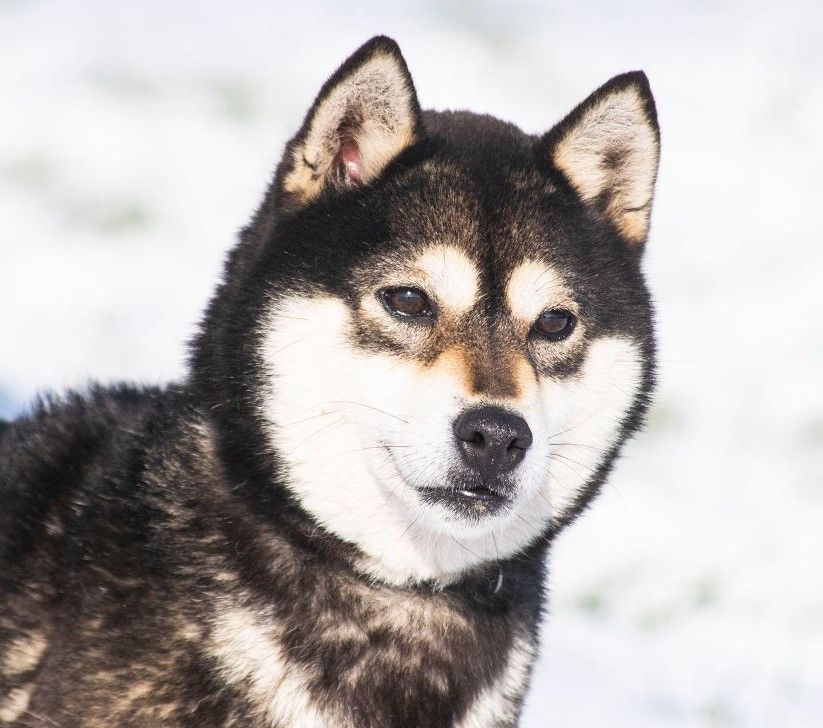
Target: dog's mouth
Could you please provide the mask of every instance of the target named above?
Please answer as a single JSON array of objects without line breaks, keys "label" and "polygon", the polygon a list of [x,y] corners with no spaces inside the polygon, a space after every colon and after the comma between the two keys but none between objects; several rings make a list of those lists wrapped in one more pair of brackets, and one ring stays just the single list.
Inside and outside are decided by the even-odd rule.
[{"label": "dog's mouth", "polygon": [[443,506],[463,516],[481,517],[493,514],[502,510],[510,503],[510,497],[504,494],[484,486],[478,487],[452,487],[419,489],[421,499],[428,504]]},{"label": "dog's mouth", "polygon": [[[508,480],[502,479],[496,483],[484,484],[476,474],[470,474],[455,469],[450,471],[446,480],[447,485],[439,486],[413,486],[423,503],[444,507],[462,517],[478,519],[498,513],[508,508],[512,501],[513,490]],[[391,449],[386,448],[389,459],[393,462],[398,476],[404,477]]]}]

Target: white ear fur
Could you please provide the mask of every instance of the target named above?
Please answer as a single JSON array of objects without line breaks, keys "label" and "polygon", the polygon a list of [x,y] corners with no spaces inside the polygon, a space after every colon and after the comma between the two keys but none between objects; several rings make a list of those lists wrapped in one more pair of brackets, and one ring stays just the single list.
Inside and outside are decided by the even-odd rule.
[{"label": "white ear fur", "polygon": [[645,74],[637,72],[616,77],[595,92],[551,132],[553,164],[566,178],[584,202],[597,204],[629,243],[638,246],[645,241],[648,231],[651,206],[659,159],[659,135],[654,104]]},{"label": "white ear fur", "polygon": [[398,154],[414,142],[419,135],[420,109],[408,70],[396,44],[388,38],[378,37],[368,42],[351,56],[323,87],[300,132],[290,144],[287,153],[291,164],[282,179],[282,187],[292,203],[307,204],[330,185],[355,186],[373,181]]}]

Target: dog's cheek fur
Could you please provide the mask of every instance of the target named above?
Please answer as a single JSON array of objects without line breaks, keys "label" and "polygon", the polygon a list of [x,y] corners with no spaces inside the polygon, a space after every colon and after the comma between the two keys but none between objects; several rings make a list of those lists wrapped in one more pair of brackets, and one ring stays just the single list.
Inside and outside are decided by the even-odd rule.
[{"label": "dog's cheek fur", "polygon": [[594,340],[589,344],[584,362],[576,374],[562,379],[546,378],[541,385],[541,397],[551,423],[549,473],[544,490],[551,504],[553,524],[564,524],[576,513],[590,483],[600,479],[596,477],[603,464],[612,462],[617,447],[623,442],[628,421],[643,396],[644,381],[646,377],[642,349],[638,343],[625,337],[607,336]]},{"label": "dog's cheek fur", "polygon": [[[404,582],[411,574],[425,579],[432,577],[429,555],[402,546],[401,537],[415,519],[416,496],[396,473],[390,454],[401,450],[414,426],[410,403],[413,391],[408,388],[416,366],[387,355],[355,351],[350,340],[350,310],[342,300],[329,296],[295,297],[280,299],[262,320],[260,357],[267,375],[260,405],[269,440],[284,462],[285,482],[303,506],[324,528],[361,548],[369,556],[385,563],[395,576],[390,580]],[[428,424],[438,431],[428,434],[423,454],[434,473],[447,470],[447,456],[442,444],[449,418],[450,392],[437,392],[441,414],[428,416]],[[399,457],[410,457],[405,451]]]}]

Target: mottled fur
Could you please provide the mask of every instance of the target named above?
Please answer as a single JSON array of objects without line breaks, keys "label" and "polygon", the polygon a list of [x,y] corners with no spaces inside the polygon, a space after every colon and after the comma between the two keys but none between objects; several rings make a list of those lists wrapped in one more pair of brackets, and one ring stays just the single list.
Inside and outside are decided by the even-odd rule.
[{"label": "mottled fur", "polygon": [[[624,441],[639,427],[652,386],[654,349],[649,298],[639,268],[657,159],[657,125],[645,76],[631,73],[612,80],[544,138],[530,137],[508,123],[463,112],[421,113],[407,68],[394,42],[380,37],[367,43],[328,81],[284,157],[262,205],[233,252],[192,349],[190,378],[164,389],[123,386],[40,400],[24,418],[0,425],[0,726],[260,726],[515,726],[536,652],[547,548],[557,532],[581,512],[601,485]],[[511,490],[511,516],[457,517],[423,506],[415,519],[416,466],[400,459],[392,492],[379,491],[384,461],[392,459],[386,433],[402,433],[429,462],[432,485],[454,488],[474,477],[450,455],[451,442],[423,446],[435,427],[413,408],[391,411],[397,375],[415,383],[424,408],[443,406],[444,423],[462,407],[491,403],[538,418],[555,401],[581,434],[534,444],[534,457],[501,484]],[[427,288],[439,303],[437,323],[413,325],[387,315],[374,291],[398,281]],[[531,338],[531,320],[547,305],[571,310],[579,319],[573,337],[554,346]],[[575,446],[584,472],[563,472],[562,457],[574,461]],[[381,399],[350,401],[335,386]],[[327,467],[321,463],[336,443],[346,447]],[[613,106],[619,129],[607,129]]]}]

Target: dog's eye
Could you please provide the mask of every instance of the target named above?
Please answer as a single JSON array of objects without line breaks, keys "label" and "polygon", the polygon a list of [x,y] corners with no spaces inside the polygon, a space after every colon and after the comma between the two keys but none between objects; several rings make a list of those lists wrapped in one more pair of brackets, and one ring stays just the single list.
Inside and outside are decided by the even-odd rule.
[{"label": "dog's eye", "polygon": [[533,327],[533,331],[546,338],[553,341],[558,341],[567,338],[572,332],[575,326],[576,320],[575,316],[567,310],[554,309],[545,312],[538,318]]},{"label": "dog's eye", "polygon": [[427,295],[419,289],[408,287],[394,287],[381,290],[380,295],[386,307],[393,313],[410,317],[431,317],[434,312],[433,306]]}]

